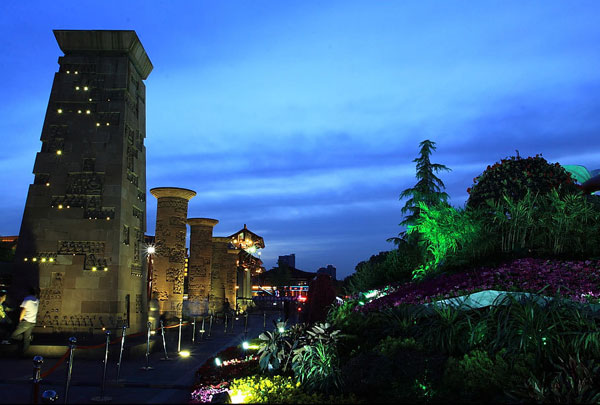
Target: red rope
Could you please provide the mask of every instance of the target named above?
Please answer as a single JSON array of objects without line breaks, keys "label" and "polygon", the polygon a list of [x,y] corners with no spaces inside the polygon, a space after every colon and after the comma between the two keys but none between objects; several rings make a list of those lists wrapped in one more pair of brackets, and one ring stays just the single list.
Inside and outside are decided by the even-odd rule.
[{"label": "red rope", "polygon": [[67,349],[67,350],[63,356],[47,371],[46,372],[41,374],[42,379],[43,378],[45,378],[48,376],[53,372],[65,361],[68,356],[70,352],[70,349]]}]

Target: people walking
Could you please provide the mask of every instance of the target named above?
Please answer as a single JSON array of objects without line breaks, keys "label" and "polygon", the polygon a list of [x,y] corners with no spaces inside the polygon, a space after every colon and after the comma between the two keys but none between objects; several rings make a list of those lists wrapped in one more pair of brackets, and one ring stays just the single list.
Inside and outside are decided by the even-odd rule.
[{"label": "people walking", "polygon": [[33,328],[35,327],[39,305],[39,289],[31,287],[29,296],[26,296],[20,306],[22,309],[19,318],[19,323],[11,336],[11,339],[23,341],[22,353],[26,352],[30,345]]}]

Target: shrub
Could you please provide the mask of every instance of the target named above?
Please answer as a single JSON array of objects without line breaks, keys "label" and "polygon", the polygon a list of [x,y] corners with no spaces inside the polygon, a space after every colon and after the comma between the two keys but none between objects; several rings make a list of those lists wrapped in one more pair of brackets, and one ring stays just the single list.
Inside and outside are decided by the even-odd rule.
[{"label": "shrub", "polygon": [[486,207],[486,201],[491,199],[494,203],[500,200],[505,196],[517,201],[523,198],[527,192],[545,194],[554,189],[560,189],[566,192],[576,193],[577,189],[570,174],[559,164],[551,164],[538,154],[534,157],[522,158],[518,156],[509,157],[487,168],[482,174],[475,178],[473,186],[466,190],[470,193],[467,203],[468,208]]},{"label": "shrub", "polygon": [[418,247],[401,241],[397,249],[387,252],[381,252],[377,255],[374,255],[367,261],[360,262],[355,269],[355,273],[346,280],[346,293],[353,294],[379,287],[384,285],[396,282],[402,282],[410,280],[413,270],[421,264],[422,260],[420,251]]},{"label": "shrub", "polygon": [[291,377],[286,377],[277,375],[272,377],[260,376],[253,376],[245,378],[233,380],[230,386],[230,394],[232,398],[240,400],[243,398],[244,403],[279,403],[302,404],[317,404],[322,403],[326,404],[347,403],[362,403],[354,395],[328,395],[320,393],[307,393],[303,388],[300,382]]},{"label": "shrub", "polygon": [[382,339],[374,349],[374,351],[384,356],[393,357],[399,352],[405,350],[422,351],[424,350],[423,343],[416,341],[413,337],[405,338],[396,338],[391,336],[387,336],[386,338]]},{"label": "shrub", "polygon": [[443,379],[446,389],[461,396],[476,397],[480,400],[482,395],[490,398],[499,394],[503,391],[522,383],[523,379],[531,373],[529,369],[533,364],[535,359],[531,356],[515,355],[508,357],[505,349],[490,357],[487,351],[477,349],[466,354],[461,358],[450,357],[447,361]]}]

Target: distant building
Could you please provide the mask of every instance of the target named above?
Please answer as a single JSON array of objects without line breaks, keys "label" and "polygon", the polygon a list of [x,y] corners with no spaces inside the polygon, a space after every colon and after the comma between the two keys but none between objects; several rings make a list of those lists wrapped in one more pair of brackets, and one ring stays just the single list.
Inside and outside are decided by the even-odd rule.
[{"label": "distant building", "polygon": [[295,268],[295,254],[293,253],[289,255],[279,256],[278,261],[278,266],[280,267],[286,265],[291,268]]},{"label": "distant building", "polygon": [[336,280],[336,267],[330,264],[326,266],[328,267],[322,267],[317,270],[317,274],[324,274],[328,275],[334,280]]}]

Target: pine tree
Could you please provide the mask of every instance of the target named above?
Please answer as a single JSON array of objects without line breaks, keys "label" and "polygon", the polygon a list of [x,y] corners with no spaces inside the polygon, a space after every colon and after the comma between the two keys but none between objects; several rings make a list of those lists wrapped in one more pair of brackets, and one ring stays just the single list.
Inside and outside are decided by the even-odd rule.
[{"label": "pine tree", "polygon": [[[412,161],[416,163],[416,174],[417,182],[414,187],[406,189],[400,194],[399,199],[409,198],[408,199],[401,211],[405,216],[403,220],[399,225],[407,228],[414,225],[419,217],[420,211],[419,202],[424,202],[428,207],[442,203],[446,203],[449,197],[447,193],[443,191],[445,187],[444,183],[435,174],[441,171],[452,171],[448,167],[435,163],[431,163],[430,158],[431,153],[436,150],[435,143],[429,140],[424,140],[418,145],[421,147],[419,156]],[[406,238],[406,232],[401,232],[397,238],[391,238],[387,240],[393,242],[397,245]]]}]

